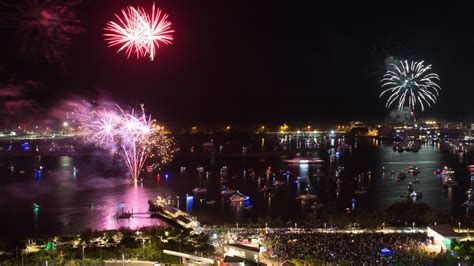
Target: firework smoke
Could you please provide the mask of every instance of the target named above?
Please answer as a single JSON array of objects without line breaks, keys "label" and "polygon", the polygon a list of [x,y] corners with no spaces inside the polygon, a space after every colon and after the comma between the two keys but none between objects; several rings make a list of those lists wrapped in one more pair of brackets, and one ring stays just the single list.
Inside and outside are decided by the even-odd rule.
[{"label": "firework smoke", "polygon": [[71,43],[74,36],[81,32],[82,29],[80,21],[77,16],[76,10],[81,1],[77,0],[60,1],[58,0],[27,0],[23,5],[18,8],[18,14],[11,18],[19,27],[19,31],[22,55],[40,56],[50,63],[61,63],[64,55],[64,51]]}]

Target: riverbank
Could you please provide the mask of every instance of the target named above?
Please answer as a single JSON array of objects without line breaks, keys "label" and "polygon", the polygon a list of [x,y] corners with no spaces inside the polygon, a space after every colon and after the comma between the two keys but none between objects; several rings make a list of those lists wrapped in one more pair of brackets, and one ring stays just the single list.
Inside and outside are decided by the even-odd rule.
[{"label": "riverbank", "polygon": [[31,239],[24,241],[18,241],[2,244],[1,249],[0,261],[9,264],[39,264],[47,262],[51,264],[67,264],[92,265],[103,264],[108,260],[131,260],[158,261],[162,263],[180,263],[179,258],[165,254],[162,250],[176,250],[189,253],[211,254],[214,248],[208,244],[208,236],[203,234],[197,235],[187,230],[177,228],[149,227],[136,230],[123,229],[108,231],[89,231],[76,235],[60,236],[44,239]]}]

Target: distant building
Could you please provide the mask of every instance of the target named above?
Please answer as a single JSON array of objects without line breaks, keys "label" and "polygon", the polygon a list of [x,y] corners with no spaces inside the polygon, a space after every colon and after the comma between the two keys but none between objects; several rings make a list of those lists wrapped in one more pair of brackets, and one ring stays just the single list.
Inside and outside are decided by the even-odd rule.
[{"label": "distant building", "polygon": [[369,126],[362,122],[358,121],[352,121],[348,124],[345,124],[337,125],[336,130],[337,133],[347,134],[348,136],[357,137],[373,137],[377,136],[377,128],[374,128]]},{"label": "distant building", "polygon": [[469,134],[466,127],[464,127],[462,123],[445,123],[440,129],[440,138],[445,140],[454,139],[461,140],[465,138],[465,136],[468,136]]}]

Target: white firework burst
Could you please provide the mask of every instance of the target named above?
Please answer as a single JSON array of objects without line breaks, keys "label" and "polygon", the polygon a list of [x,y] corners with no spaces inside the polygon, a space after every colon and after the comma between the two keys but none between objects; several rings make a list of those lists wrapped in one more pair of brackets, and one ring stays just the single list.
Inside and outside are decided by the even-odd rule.
[{"label": "white firework burst", "polygon": [[386,109],[395,104],[400,112],[406,106],[412,111],[414,111],[417,104],[421,107],[421,111],[425,111],[425,106],[431,107],[431,105],[436,103],[441,87],[436,83],[440,80],[439,76],[431,71],[432,67],[431,65],[424,66],[424,61],[419,62],[406,60],[404,61],[401,60],[397,62],[390,64],[390,69],[386,72],[381,81],[383,90],[379,97],[381,97],[385,94],[390,95],[386,102]]}]

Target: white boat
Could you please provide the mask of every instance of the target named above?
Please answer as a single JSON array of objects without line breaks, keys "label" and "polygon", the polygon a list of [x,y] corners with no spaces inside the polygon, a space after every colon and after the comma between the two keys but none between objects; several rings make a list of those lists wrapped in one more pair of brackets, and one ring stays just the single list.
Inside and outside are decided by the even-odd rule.
[{"label": "white boat", "polygon": [[409,195],[410,198],[414,200],[419,199],[421,199],[423,197],[422,192],[420,192],[412,191]]},{"label": "white boat", "polygon": [[161,197],[157,197],[156,199],[150,200],[148,201],[150,214],[157,215],[181,226],[186,229],[190,229],[194,232],[201,233],[201,227],[196,217],[194,217],[185,212],[182,211],[168,204],[168,203],[165,199]]},{"label": "white boat", "polygon": [[192,191],[194,192],[192,193],[199,194],[203,194],[207,192],[207,189],[205,188],[199,187],[194,188]]},{"label": "white boat", "polygon": [[244,202],[248,200],[249,200],[250,197],[243,194],[238,191],[237,192],[233,194],[230,198],[230,201],[233,202]]},{"label": "white boat", "polygon": [[229,196],[234,194],[238,191],[236,190],[232,190],[227,187],[223,187],[221,191],[221,195],[224,196]]},{"label": "white boat", "polygon": [[309,182],[309,178],[307,177],[297,177],[295,181],[293,182],[298,183]]},{"label": "white boat", "polygon": [[294,158],[292,159],[287,159],[283,160],[284,163],[291,164],[321,164],[325,161],[318,158]]}]

